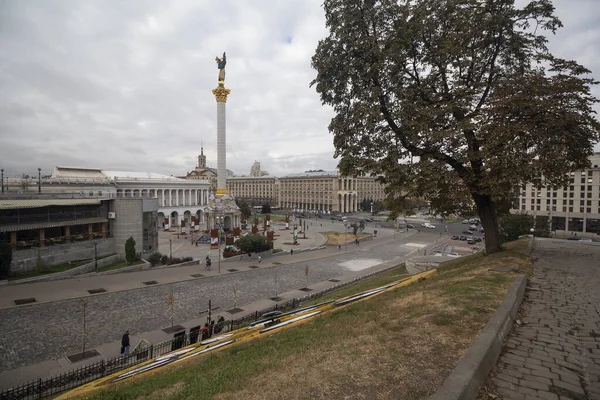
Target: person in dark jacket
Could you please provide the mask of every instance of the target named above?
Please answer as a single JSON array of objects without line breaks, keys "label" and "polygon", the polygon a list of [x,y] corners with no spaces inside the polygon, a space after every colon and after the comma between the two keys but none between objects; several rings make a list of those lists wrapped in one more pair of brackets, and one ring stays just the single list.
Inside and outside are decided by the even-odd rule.
[{"label": "person in dark jacket", "polygon": [[122,344],[121,350],[121,354],[127,355],[129,354],[130,346],[129,331],[128,329],[122,337],[121,345]]}]

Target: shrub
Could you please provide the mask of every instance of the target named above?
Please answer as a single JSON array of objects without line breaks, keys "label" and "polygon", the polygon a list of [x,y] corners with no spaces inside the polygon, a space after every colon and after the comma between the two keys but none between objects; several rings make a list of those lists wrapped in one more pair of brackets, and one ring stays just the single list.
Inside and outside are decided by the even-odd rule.
[{"label": "shrub", "polygon": [[166,265],[169,260],[169,257],[166,255],[162,255],[162,256],[160,260],[163,265]]},{"label": "shrub", "polygon": [[161,262],[162,258],[167,256],[163,256],[160,252],[154,252],[148,257],[148,261],[149,261],[152,267],[156,265],[160,262]]},{"label": "shrub", "polygon": [[500,238],[501,243],[504,243],[516,240],[522,235],[531,234],[530,230],[533,226],[533,216],[523,213],[518,214],[508,214],[501,217],[499,222]]},{"label": "shrub", "polygon": [[125,246],[125,253],[126,263],[131,264],[137,260],[137,257],[135,247],[136,241],[131,237],[126,241]]},{"label": "shrub", "polygon": [[239,239],[236,243],[236,246],[244,253],[256,253],[273,249],[273,243],[268,241],[266,237],[262,235],[254,234],[249,234]]}]

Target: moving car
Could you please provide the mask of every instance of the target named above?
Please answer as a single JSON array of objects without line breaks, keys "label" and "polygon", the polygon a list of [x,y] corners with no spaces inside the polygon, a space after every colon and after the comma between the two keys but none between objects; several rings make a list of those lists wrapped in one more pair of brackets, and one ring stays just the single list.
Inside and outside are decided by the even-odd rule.
[{"label": "moving car", "polygon": [[414,225],[412,224],[406,224],[406,227],[409,228],[414,228]]},{"label": "moving car", "polygon": [[433,229],[435,228],[435,226],[427,222],[426,222],[422,224],[421,225],[421,226],[426,228]]},{"label": "moving car", "polygon": [[473,232],[474,231],[468,230],[463,230],[462,233],[467,235],[471,235]]}]

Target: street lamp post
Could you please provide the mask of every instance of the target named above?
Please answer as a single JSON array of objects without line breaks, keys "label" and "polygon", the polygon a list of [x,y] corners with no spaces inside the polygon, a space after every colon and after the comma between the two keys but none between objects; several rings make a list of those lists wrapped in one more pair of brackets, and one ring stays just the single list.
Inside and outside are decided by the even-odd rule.
[{"label": "street lamp post", "polygon": [[371,215],[373,215],[373,202],[371,202],[370,205],[371,211]]},{"label": "street lamp post", "polygon": [[94,242],[94,253],[95,269],[96,274],[98,271],[97,254],[97,242]]},{"label": "street lamp post", "polygon": [[41,193],[41,168],[38,167],[38,193]]},{"label": "street lamp post", "polygon": [[174,260],[173,259],[172,254],[172,238],[169,238],[169,242],[170,254],[170,261]]},{"label": "street lamp post", "polygon": [[348,222],[347,220],[343,220],[345,221],[343,222],[345,227],[345,252],[347,252],[347,236],[348,226]]},{"label": "street lamp post", "polygon": [[4,193],[4,179],[3,175],[4,169],[2,169],[0,170],[1,172],[1,180],[0,178],[1,186],[1,193]]}]

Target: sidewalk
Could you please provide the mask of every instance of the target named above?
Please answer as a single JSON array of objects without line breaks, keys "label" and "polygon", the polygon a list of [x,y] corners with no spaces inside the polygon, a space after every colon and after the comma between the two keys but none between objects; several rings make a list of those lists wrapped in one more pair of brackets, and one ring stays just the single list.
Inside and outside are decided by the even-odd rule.
[{"label": "sidewalk", "polygon": [[[52,301],[90,296],[86,289],[100,286],[108,290],[129,290],[144,287],[142,281],[155,280],[160,284],[166,284],[183,280],[197,279],[190,274],[201,273],[203,279],[217,276],[218,273],[213,263],[213,271],[205,271],[203,266],[189,266],[96,277],[11,286],[3,289],[21,288],[18,293],[10,293],[13,297],[17,294],[22,297],[33,296],[44,301]],[[70,371],[79,367],[118,355],[120,344],[119,340],[92,347],[101,355],[73,364],[65,358],[67,354],[60,358],[45,361],[19,368],[0,372],[0,388],[12,387],[35,379],[47,377]],[[299,253],[292,256],[288,254],[263,260],[260,270],[275,267],[274,262],[298,263],[330,257],[334,260],[337,255],[363,252],[383,244],[388,244],[394,240],[391,236],[361,243],[360,247],[348,246],[347,252],[333,248]],[[316,293],[398,265],[416,253],[416,249],[403,256],[359,271],[347,272],[335,278],[336,282],[329,280],[316,283],[309,286]],[[262,299],[237,307],[242,310],[233,314],[221,309],[213,313],[213,317],[218,314],[227,319],[238,319],[275,306],[276,302],[269,299]],[[132,347],[142,339],[154,344],[173,338],[172,334],[165,333],[161,328],[131,336]],[[307,296],[306,292],[296,289],[279,294],[282,303]],[[249,267],[256,264],[256,259],[251,262],[238,260],[227,262],[227,268],[248,271]],[[206,313],[196,318],[176,323],[187,330],[194,326],[203,325],[206,320]],[[0,298],[2,304],[6,304],[11,298],[2,291]],[[428,248],[434,246],[440,240],[430,235],[434,243],[429,242]],[[221,275],[234,274],[222,266]],[[401,234],[405,239],[412,238],[414,232]],[[197,308],[207,308],[208,304],[202,305]],[[421,235],[421,239],[426,239],[425,235]]]}]

